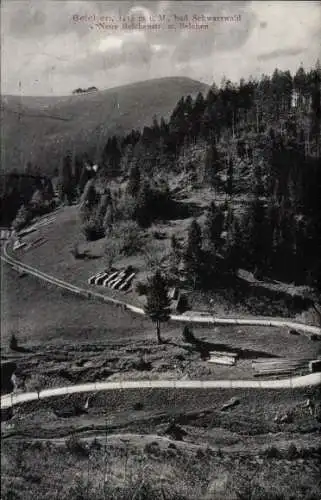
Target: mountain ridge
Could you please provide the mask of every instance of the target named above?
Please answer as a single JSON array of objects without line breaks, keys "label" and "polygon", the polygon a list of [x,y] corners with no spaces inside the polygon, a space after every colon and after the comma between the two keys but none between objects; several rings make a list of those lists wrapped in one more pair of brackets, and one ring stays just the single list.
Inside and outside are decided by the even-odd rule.
[{"label": "mountain ridge", "polygon": [[190,95],[195,97],[199,92],[207,92],[209,85],[184,77],[166,77],[157,79],[147,80],[85,94],[56,97],[50,96],[3,96],[1,100],[3,128],[2,133],[4,149],[3,163],[7,172],[15,168],[22,172],[28,161],[38,165],[42,173],[47,173],[58,167],[63,156],[69,149],[74,153],[90,152],[97,160],[108,137],[115,134],[122,135],[133,129],[140,129],[150,124],[153,116],[167,118],[179,99],[183,96]]}]

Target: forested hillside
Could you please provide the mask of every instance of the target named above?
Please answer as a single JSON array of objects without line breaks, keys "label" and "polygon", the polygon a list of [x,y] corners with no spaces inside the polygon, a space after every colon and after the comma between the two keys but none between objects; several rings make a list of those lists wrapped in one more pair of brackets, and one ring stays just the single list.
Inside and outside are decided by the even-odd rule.
[{"label": "forested hillside", "polygon": [[21,227],[31,220],[32,217],[43,214],[49,211],[54,207],[53,200],[54,193],[51,179],[43,176],[36,172],[23,174],[19,174],[15,171],[10,174],[0,176],[0,225],[9,226],[20,212],[20,222],[23,213],[23,222]]},{"label": "forested hillside", "polygon": [[110,135],[96,166],[97,157],[89,150],[82,154],[66,155],[60,167],[58,188],[61,200],[81,200],[81,216],[87,241],[106,236],[110,242],[125,229],[128,235],[132,235],[158,221],[191,219],[189,228],[179,241],[171,240],[172,257],[171,272],[183,265],[187,271],[194,288],[205,288],[231,278],[240,267],[254,272],[255,276],[302,284],[320,288],[321,211],[320,206],[321,180],[320,157],[320,89],[321,71],[318,63],[315,68],[307,72],[301,66],[294,76],[288,71],[275,70],[272,76],[263,75],[260,79],[241,80],[237,85],[225,79],[218,89],[214,84],[204,96],[200,91],[194,99],[191,95],[180,98],[168,119],[151,117],[151,126],[133,130],[125,136]]},{"label": "forested hillside", "polygon": [[[106,143],[101,159],[97,183],[91,185],[86,196],[91,200],[86,206],[84,219],[91,229],[96,228],[99,235],[108,232],[117,218],[133,219],[143,228],[155,220],[182,217],[182,204],[177,203],[178,198],[194,191],[202,200],[202,189],[212,189],[212,202],[208,205],[204,220],[195,217],[182,253],[186,267],[190,269],[195,286],[204,286],[209,277],[232,273],[240,267],[253,271],[260,276],[320,287],[321,214],[320,209],[321,178],[320,159],[320,66],[314,69],[307,72],[300,67],[294,76],[288,71],[275,70],[272,76],[263,76],[258,80],[241,80],[238,85],[225,80],[219,88],[213,86],[205,96],[200,92],[195,100],[188,96],[179,100],[169,119],[154,120],[152,127],[144,127],[143,131],[134,130],[124,138],[114,136]],[[108,186],[111,179],[125,180],[129,176],[126,193],[110,193]],[[101,187],[95,195],[95,185]],[[102,197],[99,192],[109,192]]]}]

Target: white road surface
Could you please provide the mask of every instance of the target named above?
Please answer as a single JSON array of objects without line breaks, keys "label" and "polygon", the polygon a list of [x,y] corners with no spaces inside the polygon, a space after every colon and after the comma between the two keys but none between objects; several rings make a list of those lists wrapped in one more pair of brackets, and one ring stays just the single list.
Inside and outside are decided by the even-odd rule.
[{"label": "white road surface", "polygon": [[[209,381],[183,380],[132,381],[91,383],[43,390],[39,394],[40,399],[77,393],[103,391],[124,389],[128,390],[133,389],[160,388],[173,389],[237,389],[241,388],[254,389],[291,389],[310,386],[316,386],[321,384],[321,373],[312,373],[307,375],[278,380],[261,381],[257,380],[213,380]],[[176,315],[171,315],[171,321],[225,325],[230,324],[243,325],[276,326],[291,328],[313,334],[321,335],[321,328],[287,320],[236,318],[218,318],[210,315],[193,312],[192,314]],[[45,281],[80,295],[95,297],[125,308],[141,315],[145,314],[143,309],[89,290],[83,289],[42,272],[15,259],[8,254],[7,249],[8,241],[4,246],[1,259],[19,271],[23,271]],[[1,408],[5,409],[25,402],[37,400],[38,395],[35,391],[27,393],[11,394],[1,397]]]},{"label": "white road surface", "polygon": [[[47,389],[40,392],[39,397],[41,399],[66,395],[70,394],[92,392],[116,390],[145,389],[170,389],[174,390],[181,389],[291,389],[321,385],[321,373],[314,373],[303,376],[292,377],[287,379],[262,381],[254,380],[208,380],[204,381],[194,380],[162,380],[150,381],[146,380],[114,382],[106,382],[92,383]],[[26,393],[10,394],[1,397],[1,409],[8,408],[21,403],[37,400],[39,395],[35,392],[28,392]]]},{"label": "white road surface", "polygon": [[[321,328],[292,321],[291,319],[275,319],[245,318],[219,318],[212,315],[198,312],[193,312],[180,315],[171,314],[171,321],[195,323],[201,324],[226,325],[250,325],[280,327],[285,327],[312,334],[321,335]],[[114,299],[103,294],[76,286],[42,272],[12,257],[8,253],[7,248],[9,241],[4,246],[1,259],[9,264],[16,269],[32,275],[44,281],[46,281],[56,286],[70,291],[75,294],[102,300],[124,308],[140,315],[146,314],[143,309],[126,303],[126,302]]]}]

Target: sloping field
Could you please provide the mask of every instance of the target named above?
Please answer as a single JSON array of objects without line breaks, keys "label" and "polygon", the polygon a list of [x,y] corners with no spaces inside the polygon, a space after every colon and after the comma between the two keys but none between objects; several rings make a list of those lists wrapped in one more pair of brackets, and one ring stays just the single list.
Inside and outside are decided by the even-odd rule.
[{"label": "sloping field", "polygon": [[[42,237],[42,241],[27,249],[17,250],[12,256],[31,266],[51,275],[82,287],[86,285],[90,277],[106,268],[105,250],[106,242],[104,238],[94,242],[86,242],[82,232],[78,206],[72,206],[63,208],[55,213],[56,218],[53,223],[43,226],[37,232],[23,238],[27,243],[36,241]],[[189,304],[193,310],[206,311],[211,310],[215,316],[258,316],[279,318],[299,316],[299,321],[303,319],[300,315],[305,314],[309,307],[304,300],[299,297],[293,297],[285,290],[262,286],[243,278],[237,278],[232,282],[209,292],[195,291],[189,295]],[[182,240],[186,238],[187,230],[192,218],[188,218],[168,221],[161,224],[155,224],[143,233],[145,238],[143,250],[132,256],[126,257],[118,255],[114,263],[117,268],[122,268],[131,265],[138,271],[135,277],[135,281],[145,281],[148,264],[146,253],[159,260],[170,251],[170,237],[174,234]],[[95,287],[91,288],[98,291],[140,307],[144,305],[142,297],[135,293],[135,283],[133,293],[122,293],[102,287]],[[82,259],[75,259],[72,252],[76,243],[79,243],[79,252],[87,251],[90,258]],[[164,234],[164,238],[157,240],[154,236],[155,231]],[[310,315],[309,320],[316,325],[319,317]]]},{"label": "sloping field", "polygon": [[[80,298],[51,286],[35,278],[28,276],[19,277],[17,272],[3,265],[2,292],[1,342],[3,354],[8,351],[9,340],[12,333],[16,335],[24,347],[36,349],[35,354],[43,349],[50,349],[50,345],[64,344],[67,350],[75,351],[74,343],[83,344],[104,344],[107,352],[109,343],[123,344],[125,350],[127,343],[133,343],[142,355],[149,352],[148,356],[152,356],[152,352],[167,365],[172,356],[183,354],[180,347],[168,345],[157,347],[154,343],[156,337],[154,326],[147,318],[135,315],[108,304]],[[278,328],[250,326],[221,326],[213,327],[204,325],[193,328],[196,337],[199,341],[185,357],[188,364],[189,357],[197,359],[205,367],[201,360],[209,351],[230,351],[239,353],[240,365],[233,368],[233,375],[248,376],[248,369],[252,374],[251,361],[260,358],[278,357],[315,358],[319,350],[319,343],[303,335],[290,335],[285,328]],[[182,325],[170,323],[163,326],[163,335],[165,339],[181,343]],[[214,366],[210,371],[222,378],[229,378],[230,368]],[[105,352],[99,354],[103,359]],[[147,340],[153,344],[144,344]],[[121,346],[117,355],[121,355]],[[50,361],[50,351],[47,357]]]},{"label": "sloping field", "polygon": [[[16,409],[13,418],[3,429],[2,455],[3,491],[14,491],[17,498],[66,498],[74,500],[81,494],[85,498],[126,500],[138,498],[177,500],[214,500],[246,498],[249,491],[253,500],[276,498],[299,500],[318,499],[320,491],[318,430],[320,425],[304,406],[306,396],[316,399],[317,395],[314,391],[232,391],[216,390],[196,391],[134,390],[92,395],[87,413],[78,417],[62,418],[57,412],[75,403],[84,403],[84,395],[34,402]],[[239,404],[229,411],[221,411],[222,405],[232,396],[239,398]],[[277,424],[274,417],[279,412],[293,415],[290,423]]]}]

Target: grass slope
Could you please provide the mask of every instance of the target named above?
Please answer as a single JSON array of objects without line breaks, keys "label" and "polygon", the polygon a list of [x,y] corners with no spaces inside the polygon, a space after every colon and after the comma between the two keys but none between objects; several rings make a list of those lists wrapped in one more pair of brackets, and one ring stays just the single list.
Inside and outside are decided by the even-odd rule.
[{"label": "grass slope", "polygon": [[[43,241],[41,245],[15,251],[13,256],[34,267],[44,272],[82,287],[86,287],[88,278],[106,267],[105,249],[107,240],[103,239],[93,242],[86,242],[81,229],[81,224],[78,206],[63,207],[57,214],[54,223],[42,227],[35,233],[22,239],[29,244],[43,236]],[[306,318],[300,315],[299,320],[307,320],[314,324],[318,324],[307,308],[306,303],[293,300],[288,292],[279,287],[271,288],[249,283],[239,278],[236,289],[235,282],[216,289],[212,292],[202,293],[201,291],[189,292],[189,303],[192,309],[206,311],[211,310],[216,316],[240,316],[249,315],[271,317],[294,317],[298,314],[306,314]],[[188,228],[193,218],[187,214],[182,218],[175,218],[154,224],[147,230],[142,232],[144,239],[143,249],[130,256],[118,255],[113,265],[119,269],[131,264],[137,271],[135,282],[146,280],[146,275],[149,271],[148,255],[159,261],[170,251],[170,238],[173,233],[182,241],[186,241]],[[194,206],[199,222],[203,224],[206,205],[213,199],[213,192],[203,190],[187,192],[185,199],[181,203],[187,207]],[[96,287],[97,291],[141,307],[145,304],[143,297],[138,295],[134,286],[132,292],[126,293],[100,287]],[[74,258],[71,251],[77,242],[81,251],[88,251],[91,258],[86,260]],[[164,233],[164,239],[157,239],[153,236],[155,231]]]},{"label": "grass slope", "polygon": [[[254,500],[272,499],[289,500],[316,500],[320,497],[318,432],[320,425],[304,406],[306,397],[318,398],[317,392],[295,391],[234,391],[233,396],[240,397],[240,404],[225,413],[219,409],[232,395],[231,391],[132,391],[94,395],[90,401],[88,413],[80,417],[62,418],[56,415],[57,410],[76,402],[84,403],[84,396],[60,399],[54,402],[40,401],[16,409],[8,427],[3,426],[2,456],[3,498],[36,499],[52,498],[131,499],[211,500],[250,498]],[[293,423],[276,424],[273,417],[279,411],[293,413]]]},{"label": "grass slope", "polygon": [[88,94],[59,97],[25,97],[5,96],[2,100],[2,138],[4,146],[3,162],[7,170],[17,167],[22,169],[28,160],[34,161],[45,171],[54,166],[58,166],[60,158],[68,148],[72,150],[74,146],[81,151],[95,151],[103,147],[107,137],[112,134],[121,134],[129,131],[133,128],[140,128],[151,123],[153,115],[167,117],[181,96],[190,94],[194,96],[200,91],[206,92],[208,86],[200,82],[182,77],[171,77],[145,81]]},{"label": "grass slope", "polygon": [[[16,272],[4,265],[2,280],[1,343],[2,359],[16,357],[19,361],[20,372],[28,377],[32,375],[34,363],[40,362],[39,371],[49,375],[48,385],[64,385],[67,381],[59,379],[62,369],[71,374],[74,383],[97,381],[106,379],[105,369],[119,378],[123,376],[133,378],[179,378],[184,375],[190,378],[226,379],[233,378],[253,378],[252,359],[275,357],[289,357],[316,358],[320,344],[302,336],[289,335],[285,328],[222,326],[218,327],[204,326],[194,327],[193,330],[200,343],[195,347],[182,342],[182,325],[171,323],[164,325],[162,330],[164,338],[170,342],[162,346],[156,344],[155,328],[149,319],[134,315],[108,304],[83,299],[58,289],[29,276],[20,277]],[[211,350],[239,352],[239,361],[232,371],[229,367],[210,365],[203,359],[203,354]],[[21,346],[28,350],[24,355],[9,350],[9,342],[12,332],[16,335]],[[64,351],[63,359],[56,360],[55,355],[57,348]],[[142,358],[151,365],[148,369],[138,366]],[[70,358],[78,367],[76,377],[70,364]]]}]

